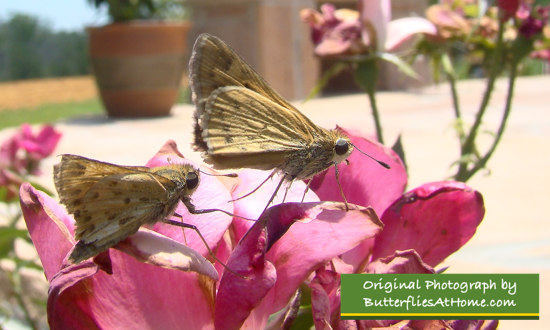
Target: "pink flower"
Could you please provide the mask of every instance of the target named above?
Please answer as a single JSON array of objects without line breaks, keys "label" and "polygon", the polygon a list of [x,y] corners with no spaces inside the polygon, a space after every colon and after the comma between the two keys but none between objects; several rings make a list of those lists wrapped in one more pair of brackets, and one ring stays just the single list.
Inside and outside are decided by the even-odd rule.
[{"label": "pink flower", "polygon": [[[372,239],[366,241],[332,261],[336,272],[325,269],[318,270],[315,278],[309,283],[312,290],[312,307],[315,321],[318,326],[329,323],[334,327],[343,327],[354,323],[359,327],[381,327],[393,325],[397,321],[345,321],[339,319],[339,301],[334,287],[339,287],[339,273],[435,273],[434,267],[466,243],[474,234],[484,215],[483,199],[480,193],[459,182],[438,182],[428,183],[404,193],[406,182],[405,168],[395,153],[382,145],[360,137],[352,133],[341,130],[350,137],[353,144],[374,157],[390,164],[391,169],[387,170],[358,152],[351,153],[349,165],[341,164],[339,169],[342,188],[348,201],[360,205],[371,205],[381,217],[384,227],[381,233]],[[324,175],[314,178],[311,187],[321,199],[340,200],[337,183],[334,177],[334,169],[328,169]],[[458,326],[454,329],[463,329],[466,327]],[[418,321],[407,321],[413,323]]]},{"label": "pink flower", "polygon": [[537,49],[530,54],[530,57],[543,60],[550,61],[550,49],[548,48],[539,48],[541,49]]},{"label": "pink flower", "polygon": [[[51,125],[44,125],[37,135],[33,134],[30,125],[24,123],[17,132],[0,146],[0,166],[3,168],[10,168],[22,175],[27,174],[32,174],[37,168],[29,165],[35,163],[48,156],[52,153],[61,137],[61,133],[57,132]],[[29,171],[29,167],[32,167]]]},{"label": "pink flower", "polygon": [[497,0],[497,4],[498,8],[502,11],[501,18],[502,16],[502,20],[506,20],[510,18],[515,16],[518,10],[520,2],[519,0]]},{"label": "pink flower", "polygon": [[311,36],[315,46],[315,54],[321,56],[342,55],[340,54],[352,55],[365,53],[367,49],[361,41],[361,25],[358,19],[358,12],[347,9],[340,9],[336,10],[332,4],[322,4],[320,13],[310,9],[303,9],[300,13],[302,20],[311,26]]},{"label": "pink flower", "polygon": [[538,6],[531,8],[528,15],[521,23],[518,29],[519,33],[523,35],[526,38],[532,38],[538,34],[542,33],[544,27],[548,24],[548,20],[549,16],[550,6]]},{"label": "pink flower", "polygon": [[364,43],[368,45],[376,51],[382,51],[393,52],[402,44],[414,36],[420,34],[435,35],[437,31],[435,27],[431,22],[424,18],[418,17],[410,17],[391,20],[391,0],[361,0],[359,4],[360,19],[363,29],[362,37]]},{"label": "pink flower", "polygon": [[[20,192],[22,210],[32,239],[44,266],[45,275],[50,283],[48,302],[48,320],[51,328],[177,328],[184,324],[186,328],[264,328],[271,314],[283,308],[293,294],[315,269],[381,231],[382,226],[373,210],[362,208],[346,212],[343,203],[319,202],[314,193],[309,192],[305,199],[313,202],[279,204],[268,209],[258,221],[234,219],[220,212],[191,216],[181,204],[176,211],[186,222],[197,226],[219,259],[224,260],[229,268],[246,277],[239,277],[216,264],[217,271],[201,255],[208,256],[206,249],[193,231],[186,230],[184,236],[181,228],[160,223],[152,227],[155,232],[142,229],[105,253],[76,265],[67,265],[67,255],[75,242],[73,238],[74,221],[56,201],[24,183]],[[234,203],[227,202],[259,184],[270,173],[242,171],[238,180],[202,175],[198,189],[191,197],[196,209],[219,208],[242,215],[259,215],[274,190],[277,180],[270,181],[252,195]],[[148,167],[172,163],[192,163],[182,158],[172,141],[148,162]],[[295,182],[288,192],[287,201],[301,200],[305,184]],[[201,171],[212,172],[208,168],[200,167]],[[329,240],[339,244],[326,244]]]},{"label": "pink flower", "polygon": [[455,37],[463,37],[468,35],[471,31],[471,23],[466,18],[459,8],[452,8],[448,5],[436,4],[429,7],[426,11],[426,16],[437,28],[437,34],[440,39],[444,40]]},{"label": "pink flower", "polygon": [[31,175],[36,175],[40,173],[38,168],[40,160],[50,155],[55,148],[61,136],[51,125],[44,125],[37,135],[33,134],[30,125],[24,123],[20,129],[0,146],[0,187],[5,187],[7,191],[6,200],[10,201],[16,196],[24,176]]},{"label": "pink flower", "polygon": [[393,51],[406,40],[419,33],[436,34],[435,26],[425,19],[416,17],[404,18],[391,21],[390,0],[364,0],[359,2],[359,12],[347,9],[336,9],[332,4],[322,4],[320,13],[310,9],[304,9],[300,12],[303,21],[310,25],[312,32],[312,40],[315,45],[315,54],[319,56],[354,55],[380,51]]}]

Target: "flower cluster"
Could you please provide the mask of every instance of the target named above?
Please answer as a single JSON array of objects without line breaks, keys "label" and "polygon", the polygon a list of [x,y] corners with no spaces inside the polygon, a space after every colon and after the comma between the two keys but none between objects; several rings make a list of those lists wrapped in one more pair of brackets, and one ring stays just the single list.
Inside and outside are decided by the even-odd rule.
[{"label": "flower cluster", "polygon": [[[502,25],[504,46],[504,51],[510,54],[503,57],[504,60],[512,60],[515,53],[522,57],[529,55],[533,57],[544,58],[545,50],[550,49],[550,39],[548,33],[544,33],[545,28],[550,29],[548,17],[550,6],[535,5],[532,1],[506,0],[498,1],[488,8],[484,8],[475,1],[459,0],[461,1],[443,1],[428,8],[425,15],[437,28],[437,38],[426,38],[428,44],[438,44],[442,47],[457,46],[457,42],[464,43],[463,50],[478,51],[477,57],[484,59],[486,68],[492,60],[498,41],[499,25]],[[420,52],[426,51],[426,45],[420,45]],[[474,57],[470,56],[470,60]]]},{"label": "flower cluster", "polygon": [[45,125],[37,134],[33,134],[30,124],[23,124],[20,129],[0,146],[0,187],[6,188],[5,201],[10,201],[17,196],[19,188],[27,176],[40,174],[39,169],[39,164],[41,160],[51,155],[62,135],[49,125]]},{"label": "flower cluster", "polygon": [[323,4],[318,12],[312,9],[303,9],[300,13],[302,20],[311,27],[312,40],[315,45],[315,54],[319,56],[331,56],[356,55],[386,51],[391,52],[395,50],[404,42],[419,33],[432,34],[436,33],[433,25],[425,19],[417,17],[403,18],[391,21],[390,0],[367,0],[359,2],[359,11],[347,9],[337,9],[331,4]]},{"label": "flower cluster", "polygon": [[321,6],[321,13],[311,9],[302,9],[301,14],[302,20],[310,26],[312,39],[315,46],[315,54],[320,57],[336,57],[339,61],[323,75],[313,92],[321,90],[331,77],[350,67],[354,75],[356,83],[367,92],[371,105],[377,139],[380,143],[384,143],[382,129],[374,96],[378,77],[378,62],[386,61],[398,67],[401,71],[410,76],[415,76],[413,68],[394,53],[408,40],[417,35],[436,35],[436,27],[426,19],[418,17],[410,17],[391,20],[391,0],[359,0],[358,5],[358,11],[347,9],[337,9],[331,4],[325,4]]},{"label": "flower cluster", "polygon": [[[344,321],[339,318],[339,273],[434,273],[436,266],[470,239],[484,216],[483,200],[480,194],[462,183],[452,182],[428,183],[405,193],[406,171],[399,157],[392,151],[377,143],[344,131],[356,146],[389,164],[393,169],[387,170],[358,153],[351,154],[349,166],[340,166],[342,187],[349,200],[356,204],[348,211],[335,195],[338,190],[331,170],[314,179],[309,186],[316,192],[309,191],[303,197],[306,186],[304,182],[294,182],[287,192],[285,204],[278,195],[274,205],[263,212],[266,202],[274,191],[278,178],[269,181],[248,197],[234,200],[257,187],[270,173],[257,170],[241,170],[238,179],[203,175],[198,188],[191,197],[196,208],[219,208],[237,215],[233,218],[220,212],[192,216],[182,204],[176,210],[185,222],[197,226],[216,255],[231,271],[225,270],[218,263],[213,271],[197,257],[185,251],[185,244],[208,258],[207,249],[193,231],[160,223],[140,231],[96,258],[76,265],[67,265],[67,255],[74,244],[74,221],[55,200],[26,184],[20,188],[21,205],[31,237],[41,259],[50,288],[47,306],[49,324],[52,329],[92,327],[107,328],[176,328],[184,324],[188,328],[261,328],[287,325],[295,315],[299,289],[311,292],[312,325],[322,328],[329,324],[334,328],[357,322],[357,327],[390,326],[396,321]],[[169,142],[146,165],[157,166],[169,163],[188,163],[206,172],[212,171],[184,159],[173,142]],[[426,326],[442,325],[454,326],[451,321],[426,321]],[[462,330],[483,321],[463,321]],[[184,252],[188,258],[177,257],[178,252]],[[242,218],[259,219],[250,222]],[[279,317],[269,317],[278,312]]]}]

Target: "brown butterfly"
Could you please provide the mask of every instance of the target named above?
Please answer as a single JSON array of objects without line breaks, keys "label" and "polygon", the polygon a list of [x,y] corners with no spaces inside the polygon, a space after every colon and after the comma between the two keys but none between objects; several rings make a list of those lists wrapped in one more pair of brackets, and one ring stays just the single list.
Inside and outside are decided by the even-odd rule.
[{"label": "brown butterfly", "polygon": [[191,214],[197,214],[218,211],[233,215],[225,211],[216,209],[196,210],[189,197],[199,185],[199,171],[190,165],[182,164],[175,164],[151,168],[139,166],[122,166],[99,161],[75,155],[63,154],[60,163],[54,166],[54,181],[61,203],[65,205],[68,212],[74,215],[76,226],[75,237],[78,242],[69,256],[70,262],[77,263],[101,253],[134,233],[144,224],[153,224],[160,221],[195,230],[206,245],[211,255],[213,254],[201,234],[195,226],[168,219],[174,212],[181,199]]},{"label": "brown butterfly", "polygon": [[[278,171],[284,174],[268,205],[269,205],[283,182],[310,178],[334,165],[338,176],[337,164],[346,160],[355,147],[348,137],[336,130],[328,130],[316,125],[269,86],[266,81],[233,50],[219,38],[208,34],[202,34],[196,40],[189,66],[192,95],[196,106],[194,136],[194,146],[196,150],[202,150],[206,162],[219,169],[239,168],[274,169],[268,179]],[[388,169],[388,164],[375,160]],[[346,200],[340,187],[341,196]]]}]

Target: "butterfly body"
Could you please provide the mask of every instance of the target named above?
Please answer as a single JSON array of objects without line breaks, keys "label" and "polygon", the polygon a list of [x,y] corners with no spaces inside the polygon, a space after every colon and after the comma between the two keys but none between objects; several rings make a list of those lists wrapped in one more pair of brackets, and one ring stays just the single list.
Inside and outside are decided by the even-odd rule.
[{"label": "butterfly body", "polygon": [[196,40],[190,64],[190,75],[193,98],[197,109],[195,115],[195,148],[202,151],[206,162],[220,169],[236,168],[275,169],[283,173],[286,180],[306,179],[346,159],[353,149],[349,138],[336,130],[327,130],[316,125],[270,87],[264,79],[227,45],[218,38],[204,33]]},{"label": "butterfly body", "polygon": [[74,155],[62,155],[61,162],[54,167],[54,182],[62,204],[66,206],[68,212],[74,216],[76,224],[75,239],[79,240],[69,258],[72,262],[77,263],[106,250],[136,232],[143,224],[153,224],[169,217],[173,214],[180,200],[190,205],[190,196],[199,184],[198,172],[191,166],[175,164],[153,168],[134,166],[121,166]]}]

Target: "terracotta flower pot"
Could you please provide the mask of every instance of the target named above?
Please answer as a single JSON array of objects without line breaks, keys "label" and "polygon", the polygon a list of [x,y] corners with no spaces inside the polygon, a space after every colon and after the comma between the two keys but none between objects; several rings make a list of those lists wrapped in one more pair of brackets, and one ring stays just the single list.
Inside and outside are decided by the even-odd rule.
[{"label": "terracotta flower pot", "polygon": [[163,116],[168,115],[177,97],[182,75],[186,67],[187,36],[190,26],[187,22],[170,23],[162,22],[139,21],[126,23],[116,23],[88,29],[90,41],[90,60],[102,101],[110,117],[140,117]]}]

